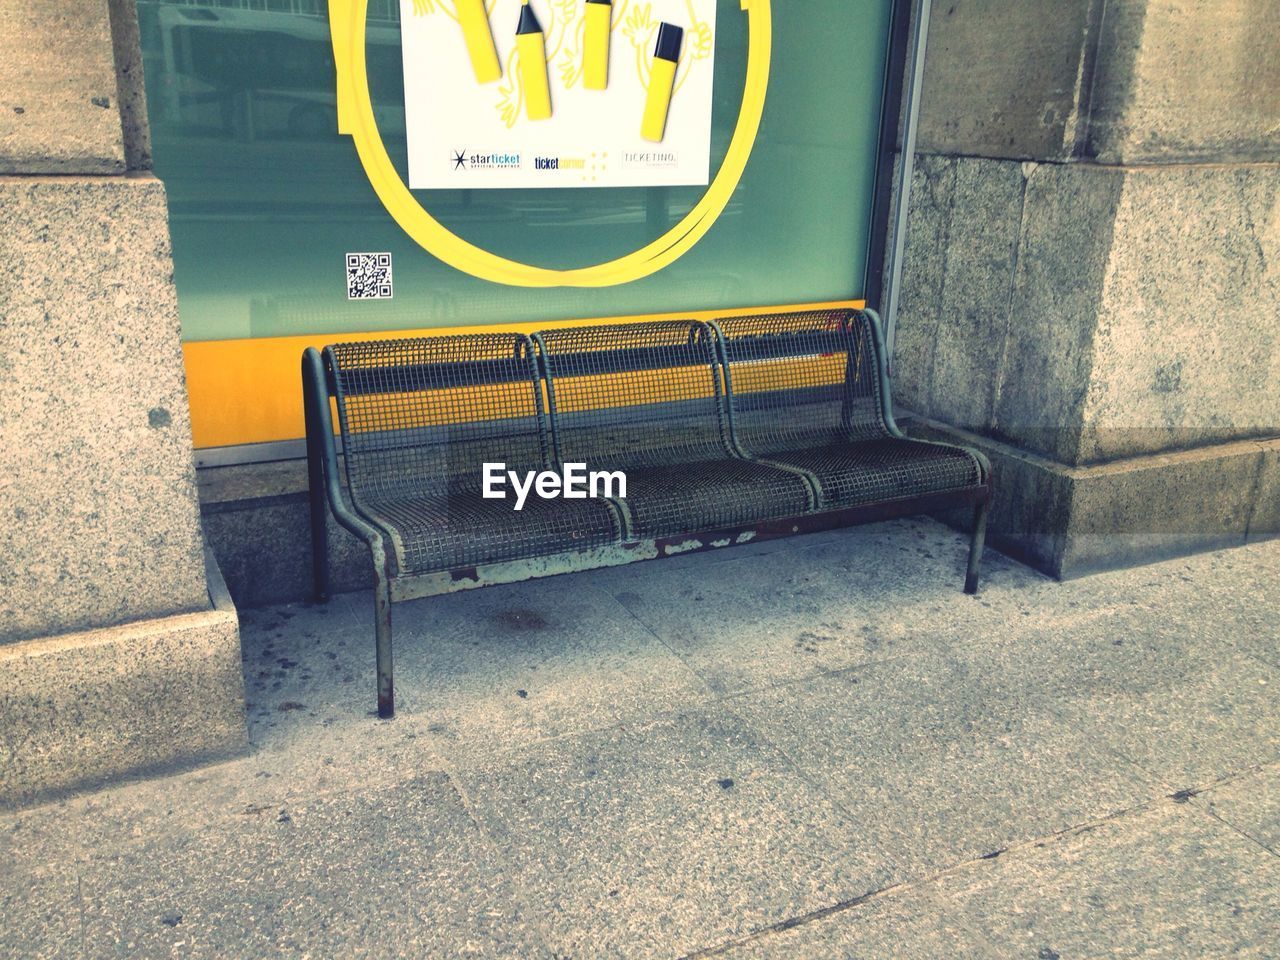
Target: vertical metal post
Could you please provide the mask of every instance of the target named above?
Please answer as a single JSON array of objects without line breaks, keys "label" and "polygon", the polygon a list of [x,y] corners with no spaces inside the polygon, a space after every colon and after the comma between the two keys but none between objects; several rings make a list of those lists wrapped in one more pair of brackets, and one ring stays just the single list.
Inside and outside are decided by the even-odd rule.
[{"label": "vertical metal post", "polygon": [[903,257],[912,190],[916,137],[918,125],[920,97],[923,81],[929,24],[931,15],[931,0],[914,0],[909,66],[910,74],[904,101],[905,124],[898,179],[898,196],[895,219],[893,244],[889,254],[888,272],[889,278],[883,298],[887,360],[891,373],[893,368]]},{"label": "vertical metal post", "polygon": [[968,559],[964,592],[971,595],[977,593],[981,562],[984,550],[986,529],[990,503],[990,493],[975,507],[972,526],[970,551]]},{"label": "vertical metal post", "polygon": [[327,504],[325,500],[325,482],[320,454],[315,448],[320,442],[307,438],[310,491],[309,495],[310,505],[313,587],[314,600],[319,603],[326,603],[330,597],[327,533]]},{"label": "vertical metal post", "polygon": [[326,476],[324,462],[324,419],[315,408],[318,402],[328,403],[328,395],[323,384],[317,381],[319,362],[304,352],[302,367],[307,460],[308,464],[313,583],[314,599],[320,603],[328,602],[330,595],[327,528]]},{"label": "vertical metal post", "polygon": [[381,538],[370,544],[375,574],[374,597],[376,669],[377,675],[377,707],[379,719],[390,719],[395,717],[390,585],[386,567],[386,560]]}]

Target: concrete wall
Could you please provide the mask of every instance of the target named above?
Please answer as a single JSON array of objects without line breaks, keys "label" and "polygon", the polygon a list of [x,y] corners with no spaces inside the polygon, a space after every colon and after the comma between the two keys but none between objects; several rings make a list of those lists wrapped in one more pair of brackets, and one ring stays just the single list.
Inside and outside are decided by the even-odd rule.
[{"label": "concrete wall", "polygon": [[1275,161],[1280,140],[1280,59],[1274,55],[1280,28],[1280,5],[1271,0],[949,0],[934,4],[917,148],[926,153],[1050,161],[1092,158],[1111,165],[1202,160],[1208,162]]},{"label": "concrete wall", "polygon": [[201,529],[163,185],[143,169],[148,163],[135,9],[129,0],[0,0],[0,318],[0,368],[5,394],[0,414],[0,807],[30,802],[116,777],[166,769],[242,751],[246,745],[237,619],[229,598],[213,604]]},{"label": "concrete wall", "polygon": [[1097,35],[1104,5],[1103,0],[944,0],[934,3],[918,135],[918,149],[925,153],[958,154],[1006,159],[1064,159],[1075,154],[1083,134],[1081,116],[1087,116]]},{"label": "concrete wall", "polygon": [[[117,89],[136,105],[141,94],[134,10],[131,4],[117,23],[127,75],[118,85],[111,17],[106,0],[29,4],[0,0],[0,87],[8,101],[0,125],[0,179],[0,304],[0,366],[8,398],[0,415],[0,643],[209,608],[163,185],[144,171],[125,171],[125,131]],[[139,138],[136,116],[128,125],[132,141]]]},{"label": "concrete wall", "polygon": [[6,400],[0,412],[0,642],[207,608],[208,602],[163,187],[153,177],[0,177],[0,287],[5,316],[0,327],[0,374],[6,382]]},{"label": "concrete wall", "polygon": [[[1280,426],[1280,166],[1176,166],[1126,169],[1112,227],[1111,248],[1095,328],[1091,374],[1084,397],[1081,446],[1072,462],[1093,462],[1274,434]],[[1079,176],[1079,168],[1059,168],[1061,177]]]},{"label": "concrete wall", "polygon": [[1135,164],[1198,161],[1209,163],[1275,162],[1280,155],[1280,58],[1276,54],[1280,33],[1280,4],[1272,0],[1107,0],[1090,119],[1087,153],[1104,163]]},{"label": "concrete wall", "polygon": [[125,161],[107,4],[104,0],[81,2],[47,0],[31,3],[0,0],[0,173],[106,174],[124,172]]},{"label": "concrete wall", "polygon": [[1117,168],[923,156],[917,176],[898,340],[898,400],[912,410],[1077,465],[1271,434],[1280,423],[1280,170],[1268,165]]},{"label": "concrete wall", "polygon": [[[1149,467],[1166,469],[1172,491],[1154,497],[1150,484],[1112,484],[1108,498],[1119,529],[1161,527],[1172,503],[1233,502],[1230,539],[1277,528],[1267,511],[1254,509],[1267,488],[1259,458],[1240,459],[1233,442],[1280,436],[1280,76],[1280,0],[1045,2],[1037,0],[957,1],[934,6],[897,340],[897,399],[936,423],[991,440],[1007,461],[1008,482],[1024,486],[993,518],[994,538],[1060,576],[1093,568],[1106,557],[1105,524],[1080,498],[1052,492],[1078,468],[1114,463],[1134,477]],[[1042,549],[1049,534],[1074,548]],[[1131,542],[1121,553],[1132,563],[1143,552]],[[1222,492],[1225,480],[1241,483],[1240,491]],[[1212,535],[1183,545],[1221,543]],[[1165,455],[1196,454],[1184,463]]]}]

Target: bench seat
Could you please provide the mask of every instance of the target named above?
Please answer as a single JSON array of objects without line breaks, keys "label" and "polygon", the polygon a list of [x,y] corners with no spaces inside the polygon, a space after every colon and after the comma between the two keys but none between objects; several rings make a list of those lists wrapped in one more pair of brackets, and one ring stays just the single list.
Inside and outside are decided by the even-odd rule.
[{"label": "bench seat", "polygon": [[397,573],[401,575],[427,573],[511,560],[545,556],[571,549],[588,549],[618,542],[621,528],[611,503],[602,499],[544,500],[531,493],[520,511],[513,510],[511,500],[485,499],[479,491],[457,490],[444,496],[365,500],[362,505],[365,516],[386,535],[394,551]]},{"label": "bench seat", "polygon": [[985,483],[984,466],[976,454],[960,447],[905,438],[893,423],[874,322],[854,311],[828,310],[725,318],[717,324],[733,432],[742,453],[762,462],[787,466],[807,474],[814,488],[817,510],[831,510],[972,489]]},{"label": "bench seat", "polygon": [[624,514],[629,539],[664,537],[730,527],[800,515],[811,510],[812,495],[804,476],[794,471],[741,459],[726,458],[718,460],[627,469],[627,498],[619,503]]},{"label": "bench seat", "polygon": [[811,486],[799,471],[747,460],[731,442],[714,330],[704,325],[681,320],[650,323],[541,331],[535,338],[549,387],[555,446],[560,461],[587,463],[591,469],[621,470],[627,475],[627,497],[618,502],[628,539],[676,536],[806,514],[815,506]]},{"label": "bench seat", "polygon": [[965,450],[926,442],[894,438],[883,438],[878,440],[849,441],[791,450],[777,450],[761,455],[764,462],[783,465],[801,470],[813,477],[818,487],[819,509],[833,509],[969,488],[981,482],[981,467],[976,459]]}]

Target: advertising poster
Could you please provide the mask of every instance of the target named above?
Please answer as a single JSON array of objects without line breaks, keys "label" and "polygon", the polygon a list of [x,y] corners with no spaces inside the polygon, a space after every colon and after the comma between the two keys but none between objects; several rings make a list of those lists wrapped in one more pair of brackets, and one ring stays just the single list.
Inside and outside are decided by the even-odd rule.
[{"label": "advertising poster", "polygon": [[716,0],[528,0],[400,0],[410,187],[417,189],[583,187],[631,187],[709,184],[716,13]]}]

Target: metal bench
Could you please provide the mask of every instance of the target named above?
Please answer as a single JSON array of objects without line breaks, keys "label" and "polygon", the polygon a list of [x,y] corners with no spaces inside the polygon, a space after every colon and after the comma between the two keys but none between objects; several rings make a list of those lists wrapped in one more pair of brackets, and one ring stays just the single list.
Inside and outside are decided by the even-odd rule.
[{"label": "metal bench", "polygon": [[[370,548],[373,563],[379,716],[394,715],[391,607],[393,602],[960,506],[974,508],[965,592],[976,592],[990,491],[990,467],[979,452],[906,438],[894,424],[879,320],[872,311],[831,310],[725,319],[716,323],[678,321],[554,329],[534,334],[485,334],[343,344],[305,351],[303,365],[315,593],[322,603],[330,596],[327,529],[329,513]],[[561,469],[567,462],[626,474],[626,496],[542,499],[531,495],[517,512],[510,501],[482,496],[485,463],[504,463],[517,472]],[[341,431],[345,486],[338,462],[332,407]]]}]

